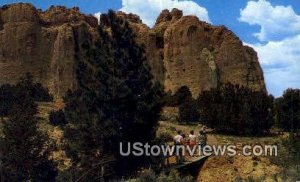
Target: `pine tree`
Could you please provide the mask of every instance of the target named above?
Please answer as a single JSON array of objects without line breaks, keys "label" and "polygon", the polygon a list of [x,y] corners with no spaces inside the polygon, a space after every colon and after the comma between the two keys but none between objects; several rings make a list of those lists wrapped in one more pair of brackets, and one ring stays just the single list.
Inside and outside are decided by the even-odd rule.
[{"label": "pine tree", "polygon": [[201,119],[209,126],[216,129],[219,132],[236,134],[241,135],[262,135],[269,131],[273,123],[273,96],[269,95],[262,91],[254,91],[248,88],[241,86],[228,83],[218,88],[214,88],[208,91],[202,92],[198,99],[198,102],[201,115]]},{"label": "pine tree", "polygon": [[26,73],[25,77],[20,78],[20,80],[16,85],[15,87],[16,91],[21,90],[25,90],[30,94],[28,95],[34,99],[34,101],[41,102],[48,102],[53,101],[53,96],[49,94],[48,89],[43,87],[41,83],[35,83],[33,80],[33,75],[29,73]]},{"label": "pine tree", "polygon": [[179,121],[182,122],[189,123],[198,122],[200,118],[200,115],[198,109],[196,105],[196,101],[192,98],[187,98],[181,105],[180,103],[179,110]]},{"label": "pine tree", "polygon": [[29,96],[29,97],[33,98],[34,101],[43,102],[49,102],[53,100],[53,97],[49,94],[48,89],[44,88],[41,83],[34,83],[33,81],[33,77],[30,73],[26,73],[25,77],[20,78],[19,82],[15,85],[5,84],[0,86],[0,117],[6,117],[12,108],[14,104],[14,102],[19,98],[16,98],[18,93],[24,92],[28,92]]},{"label": "pine tree", "polygon": [[2,121],[3,119],[3,117],[7,116],[10,109],[11,108],[14,101],[13,94],[13,88],[12,86],[8,84],[5,84],[0,87],[0,116]]},{"label": "pine tree", "polygon": [[175,93],[174,95],[171,95],[171,92],[168,92],[165,97],[166,103],[167,106],[171,106],[173,107],[178,106],[182,104],[187,100],[191,98],[192,98],[192,94],[187,86],[181,86]]},{"label": "pine tree", "polygon": [[[107,155],[112,155],[116,158],[120,158],[119,153],[119,142],[125,141],[130,142],[138,141],[145,142],[150,141],[155,135],[155,131],[160,111],[162,105],[161,100],[163,93],[161,86],[152,82],[152,78],[149,67],[146,63],[146,58],[143,48],[136,43],[134,39],[134,35],[128,24],[124,19],[117,17],[113,10],[108,13],[101,16],[101,24],[98,31],[101,38],[94,45],[86,40],[82,46],[86,52],[85,59],[78,59],[77,70],[78,90],[68,93],[65,99],[66,104],[65,113],[66,118],[69,123],[66,127],[65,132],[65,136],[69,145],[68,153],[76,164],[79,164],[81,169],[86,169],[96,165]],[[97,174],[90,174],[90,179],[96,178]]]},{"label": "pine tree", "polygon": [[287,131],[293,131],[293,132],[300,128],[300,89],[286,89],[282,97],[276,99],[276,116],[279,127]]},{"label": "pine tree", "polygon": [[49,160],[49,151],[47,145],[47,137],[40,132],[37,127],[38,120],[36,116],[37,111],[37,107],[28,91],[22,91],[18,92],[14,103],[8,115],[8,119],[3,122],[3,138],[1,138],[1,161],[2,165],[1,178],[2,181],[53,181],[56,175],[55,167],[53,161]]}]

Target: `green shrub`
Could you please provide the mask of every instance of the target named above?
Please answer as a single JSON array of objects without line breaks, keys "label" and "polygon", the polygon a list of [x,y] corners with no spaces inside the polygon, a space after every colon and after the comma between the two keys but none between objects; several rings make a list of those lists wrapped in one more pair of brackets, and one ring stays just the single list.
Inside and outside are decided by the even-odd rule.
[{"label": "green shrub", "polygon": [[202,92],[198,99],[198,103],[200,111],[201,119],[208,127],[214,128],[217,132],[234,134],[241,135],[262,135],[269,131],[273,123],[273,104],[274,98],[270,95],[263,91],[254,91],[246,87],[235,85],[229,83],[218,88],[210,89],[212,90]]},{"label": "green shrub", "polygon": [[4,117],[7,116],[12,108],[12,105],[16,102],[17,98],[21,96],[25,93],[31,98],[35,101],[40,102],[49,102],[53,100],[53,97],[48,93],[48,89],[43,87],[40,83],[34,83],[33,81],[33,77],[31,74],[27,73],[25,77],[21,78],[19,82],[15,85],[5,84],[0,86],[0,116]]},{"label": "green shrub", "polygon": [[168,92],[165,97],[165,103],[168,107],[169,106],[175,107],[173,106],[178,106],[183,103],[185,102],[185,100],[189,99],[193,96],[192,95],[188,87],[187,86],[183,86],[181,87],[176,91],[174,95],[171,94],[171,92]]},{"label": "green shrub", "polygon": [[59,110],[57,111],[51,111],[49,114],[49,123],[54,126],[65,126],[63,125],[67,124],[63,110]]},{"label": "green shrub", "polygon": [[163,173],[157,174],[156,174],[151,170],[146,170],[140,175],[136,181],[139,182],[148,182],[152,181],[161,182],[191,182],[195,181],[193,177],[188,175],[186,176],[181,176],[177,170],[173,170],[167,175]]},{"label": "green shrub", "polygon": [[300,129],[300,89],[287,89],[284,93],[282,97],[276,99],[275,103],[276,119],[278,126],[286,131],[292,131],[290,130],[296,131],[294,130]]},{"label": "green shrub", "polygon": [[192,98],[185,100],[179,107],[179,122],[186,123],[194,122],[198,122],[200,118],[200,115],[196,105],[196,101]]}]

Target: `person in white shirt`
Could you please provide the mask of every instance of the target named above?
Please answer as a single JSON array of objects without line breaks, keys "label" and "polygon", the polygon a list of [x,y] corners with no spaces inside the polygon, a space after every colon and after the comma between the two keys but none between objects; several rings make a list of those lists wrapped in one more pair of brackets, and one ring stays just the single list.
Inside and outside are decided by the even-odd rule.
[{"label": "person in white shirt", "polygon": [[174,139],[175,147],[175,151],[176,153],[178,150],[179,154],[177,152],[176,154],[176,160],[177,164],[182,162],[183,161],[182,150],[180,149],[180,145],[182,145],[184,141],[184,139],[182,135],[182,131],[180,129],[179,131],[178,129],[177,134],[173,139]]},{"label": "person in white shirt", "polygon": [[174,138],[174,141],[176,145],[178,145],[182,144],[183,140],[182,133],[179,129],[177,132],[177,134]]}]

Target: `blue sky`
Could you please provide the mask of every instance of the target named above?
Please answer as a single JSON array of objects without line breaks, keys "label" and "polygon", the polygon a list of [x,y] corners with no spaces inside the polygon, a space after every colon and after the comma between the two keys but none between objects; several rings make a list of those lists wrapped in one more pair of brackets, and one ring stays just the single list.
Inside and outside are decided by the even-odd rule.
[{"label": "blue sky", "polygon": [[268,91],[273,95],[278,96],[282,95],[283,91],[288,88],[300,88],[300,4],[299,0],[209,0],[0,0],[0,5],[18,2],[30,2],[38,8],[45,10],[52,5],[61,5],[69,7],[78,6],[82,12],[91,14],[104,13],[109,9],[118,10],[139,14],[144,22],[150,26],[152,26],[161,9],[171,9],[175,7],[183,10],[186,15],[190,14],[198,16],[202,20],[208,21],[214,25],[225,25],[239,36],[244,43],[254,48],[258,53],[259,59],[263,69]]}]

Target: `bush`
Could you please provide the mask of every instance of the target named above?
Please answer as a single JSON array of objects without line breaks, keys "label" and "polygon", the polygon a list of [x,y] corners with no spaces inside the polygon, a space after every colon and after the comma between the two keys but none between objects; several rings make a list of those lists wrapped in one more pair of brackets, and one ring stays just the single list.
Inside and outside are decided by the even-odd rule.
[{"label": "bush", "polygon": [[278,124],[280,128],[284,129],[286,131],[291,131],[291,130],[295,131],[296,129],[300,129],[300,89],[287,89],[284,93],[282,97],[276,99],[275,104],[276,116],[277,124]]},{"label": "bush", "polygon": [[57,173],[56,167],[56,163],[51,159],[50,155],[53,149],[49,142],[51,141],[48,136],[39,130],[38,123],[41,120],[36,116],[38,111],[37,106],[27,89],[17,94],[19,95],[15,99],[8,114],[8,119],[3,121],[2,126],[3,137],[0,137],[1,149],[0,151],[2,155],[0,159],[1,167],[1,176],[4,181],[53,181]]},{"label": "bush", "polygon": [[171,131],[167,130],[165,131],[160,133],[157,138],[157,141],[163,144],[164,143],[166,143],[170,141],[173,141],[173,133]]},{"label": "bush", "polygon": [[173,96],[171,93],[172,92],[168,92],[165,97],[165,102],[167,106],[173,106],[171,107],[178,106],[183,103],[188,99],[192,97],[192,95],[188,87],[187,86],[183,86],[179,88]]},{"label": "bush", "polygon": [[156,176],[154,172],[155,171],[149,170],[144,170],[146,171],[142,172],[137,181],[139,182],[143,182],[156,181]]},{"label": "bush", "polygon": [[273,103],[274,97],[262,91],[254,91],[248,88],[242,86],[229,84],[222,85],[220,88],[211,89],[210,91],[205,91],[199,96],[198,100],[198,104],[200,108],[201,118],[207,126],[216,129],[216,131],[223,133],[227,133],[241,135],[262,135],[270,129],[273,123]]},{"label": "bush", "polygon": [[137,180],[134,181],[141,182],[147,182],[151,181],[164,182],[191,182],[195,181],[193,177],[188,175],[186,176],[182,176],[177,172],[179,171],[173,170],[167,175],[163,173],[161,173],[157,175],[151,170],[146,170],[139,176]]},{"label": "bush", "polygon": [[[170,91],[166,94],[165,98],[165,102],[166,106],[177,107],[178,105],[179,109],[179,122],[183,122],[187,123],[191,122],[195,122],[199,121],[200,116],[197,108],[197,104],[195,100],[192,97],[192,95],[188,87],[187,86],[183,86],[179,88],[173,96]],[[166,120],[168,118],[162,118]]]},{"label": "bush", "polygon": [[33,76],[29,73],[27,73],[25,77],[22,77],[15,87],[16,91],[18,91],[27,90],[32,98],[35,100],[33,101],[42,102],[49,102],[53,101],[53,96],[49,94],[49,92],[47,88],[43,87],[41,83],[34,83],[33,78]]},{"label": "bush", "polygon": [[49,121],[51,125],[56,126],[65,126],[63,125],[67,124],[63,110],[59,109],[61,110],[55,111],[51,111],[49,114]]},{"label": "bush", "polygon": [[25,93],[31,98],[35,101],[42,102],[49,102],[53,100],[53,97],[48,93],[48,89],[43,87],[40,83],[34,83],[33,81],[33,77],[28,72],[25,77],[20,79],[20,81],[15,85],[5,84],[0,87],[0,116],[4,117],[8,115],[11,109],[12,105],[16,102],[17,98],[21,96]]},{"label": "bush", "polygon": [[7,84],[0,86],[0,116],[2,116],[3,117],[8,115],[10,110],[12,107],[14,101],[14,97],[13,88],[11,85]]},{"label": "bush", "polygon": [[190,98],[186,100],[179,106],[179,121],[182,122],[188,123],[193,122],[198,122],[200,118],[200,115],[196,105],[196,101],[192,98]]}]

